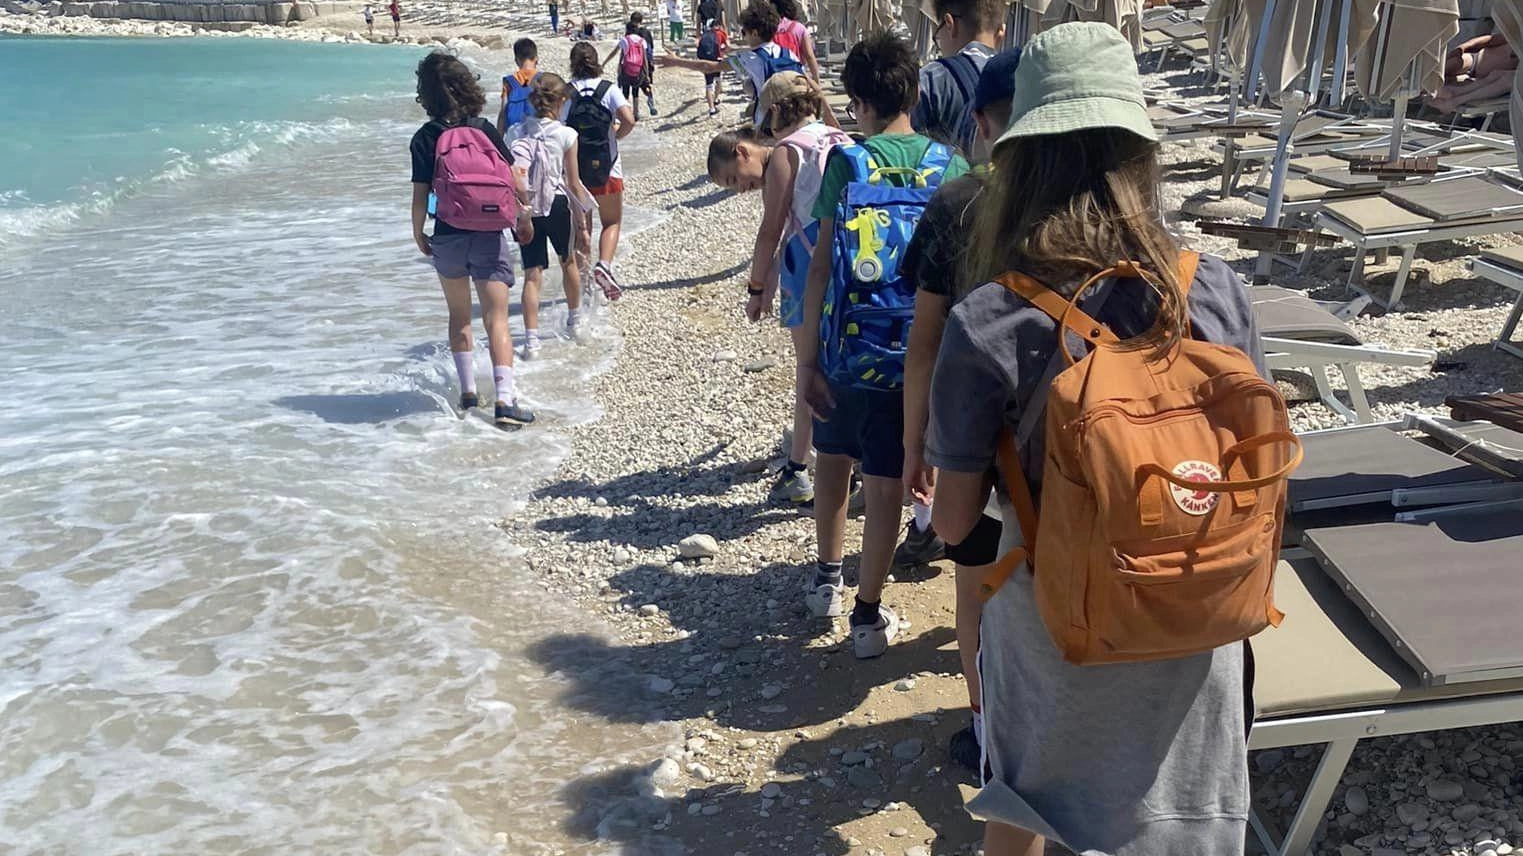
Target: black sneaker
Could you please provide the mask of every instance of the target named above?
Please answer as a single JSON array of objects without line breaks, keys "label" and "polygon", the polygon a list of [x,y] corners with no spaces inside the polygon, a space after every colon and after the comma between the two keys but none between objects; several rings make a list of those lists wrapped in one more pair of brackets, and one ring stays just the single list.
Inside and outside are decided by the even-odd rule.
[{"label": "black sneaker", "polygon": [[974,772],[979,771],[982,760],[981,748],[971,725],[957,732],[951,737],[948,749],[951,760],[958,765]]},{"label": "black sneaker", "polygon": [[893,567],[904,568],[924,565],[945,558],[945,542],[928,526],[924,531],[917,529],[913,520],[907,526],[905,539],[896,549],[893,559]]},{"label": "black sneaker", "polygon": [[495,417],[494,421],[497,426],[503,428],[519,428],[534,422],[536,418],[534,412],[516,403],[508,404],[497,402],[495,406]]},{"label": "black sneaker", "polygon": [[474,409],[479,406],[479,396],[475,393],[462,393],[460,397],[459,407],[463,411]]}]

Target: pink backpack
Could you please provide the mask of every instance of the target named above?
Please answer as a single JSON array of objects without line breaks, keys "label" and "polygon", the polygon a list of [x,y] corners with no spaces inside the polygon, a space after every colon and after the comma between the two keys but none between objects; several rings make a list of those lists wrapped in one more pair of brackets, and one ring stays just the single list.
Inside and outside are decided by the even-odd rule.
[{"label": "pink backpack", "polygon": [[437,142],[433,190],[437,200],[436,215],[438,219],[456,228],[471,231],[497,231],[514,228],[519,208],[511,166],[475,119],[464,125],[445,129]]},{"label": "pink backpack", "polygon": [[625,47],[620,71],[627,77],[635,77],[640,75],[643,71],[645,64],[646,45],[643,37],[637,34],[631,34],[624,37]]}]

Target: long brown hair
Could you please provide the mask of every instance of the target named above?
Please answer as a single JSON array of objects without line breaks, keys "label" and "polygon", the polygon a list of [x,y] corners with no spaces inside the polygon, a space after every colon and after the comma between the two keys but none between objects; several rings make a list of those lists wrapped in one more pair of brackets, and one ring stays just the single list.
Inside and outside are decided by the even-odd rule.
[{"label": "long brown hair", "polygon": [[1161,219],[1158,202],[1159,171],[1156,144],[1122,130],[1109,128],[1013,139],[995,148],[991,174],[978,207],[963,277],[970,283],[990,282],[1007,271],[1019,271],[1068,296],[1086,279],[1121,260],[1136,260],[1163,282],[1157,327],[1144,341],[1157,346],[1182,337],[1187,327],[1187,310],[1178,271],[1179,247]]}]

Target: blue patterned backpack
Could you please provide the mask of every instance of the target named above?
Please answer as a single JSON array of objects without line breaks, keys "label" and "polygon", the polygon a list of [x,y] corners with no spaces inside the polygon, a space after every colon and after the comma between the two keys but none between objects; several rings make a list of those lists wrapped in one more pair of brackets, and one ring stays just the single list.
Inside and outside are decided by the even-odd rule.
[{"label": "blue patterned backpack", "polygon": [[853,178],[846,186],[836,214],[831,279],[824,299],[821,324],[820,362],[823,373],[833,384],[893,392],[902,389],[906,351],[915,298],[913,285],[900,273],[900,265],[913,232],[953,156],[951,148],[932,142],[916,168],[879,167],[873,154],[861,145],[842,146],[837,150],[853,167]]}]

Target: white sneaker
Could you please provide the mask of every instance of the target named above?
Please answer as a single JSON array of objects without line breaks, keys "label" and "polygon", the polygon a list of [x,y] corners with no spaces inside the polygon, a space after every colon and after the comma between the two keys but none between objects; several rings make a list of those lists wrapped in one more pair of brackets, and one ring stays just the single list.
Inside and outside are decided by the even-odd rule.
[{"label": "white sneaker", "polygon": [[585,315],[580,315],[568,318],[566,328],[567,335],[574,342],[580,344],[586,342],[588,337],[587,328],[587,320]]},{"label": "white sneaker", "polygon": [[540,355],[542,348],[541,340],[536,336],[527,339],[523,349],[523,358],[526,360],[532,360],[537,359]]},{"label": "white sneaker", "polygon": [[829,584],[813,586],[812,571],[811,578],[806,584],[805,603],[812,615],[821,618],[839,617],[845,613],[844,600],[844,586]]},{"label": "white sneaker", "polygon": [[869,659],[882,655],[898,633],[899,620],[896,614],[886,606],[880,606],[880,617],[875,625],[854,625],[851,629],[855,656],[859,659]]}]

